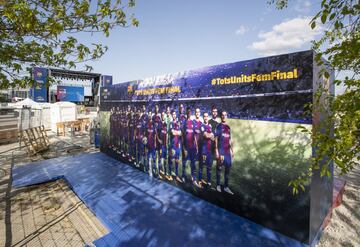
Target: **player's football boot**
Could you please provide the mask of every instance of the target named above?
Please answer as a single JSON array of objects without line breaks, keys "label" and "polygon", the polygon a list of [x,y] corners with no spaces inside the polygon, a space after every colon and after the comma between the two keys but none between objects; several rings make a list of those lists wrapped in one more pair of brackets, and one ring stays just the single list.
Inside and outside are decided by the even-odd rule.
[{"label": "player's football boot", "polygon": [[169,181],[173,181],[173,177],[171,175],[167,175],[169,176],[166,176],[167,180]]},{"label": "player's football boot", "polygon": [[181,183],[186,180],[184,178],[183,181],[180,177],[176,176],[176,181],[180,183]]},{"label": "player's football boot", "polygon": [[230,187],[226,187],[225,186],[224,191],[230,194],[231,195],[235,194],[228,188]]},{"label": "player's football boot", "polygon": [[198,181],[194,180],[193,183],[196,187],[201,188],[202,188],[201,183],[202,182],[196,182]]},{"label": "player's football boot", "polygon": [[221,190],[221,186],[219,185],[217,185],[216,190],[219,192],[223,192]]},{"label": "player's football boot", "polygon": [[156,177],[157,177],[158,174],[156,169],[154,168],[153,167],[152,172],[153,176]]}]

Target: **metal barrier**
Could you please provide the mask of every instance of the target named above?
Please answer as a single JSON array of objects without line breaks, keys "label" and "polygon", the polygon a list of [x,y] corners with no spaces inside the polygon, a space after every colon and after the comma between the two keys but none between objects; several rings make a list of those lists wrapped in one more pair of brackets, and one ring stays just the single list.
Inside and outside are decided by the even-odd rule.
[{"label": "metal barrier", "polygon": [[19,109],[15,109],[18,115],[18,129],[20,134],[19,143],[20,148],[24,139],[24,131],[34,128],[39,127],[44,125],[43,122],[43,110],[41,109],[37,109],[25,107]]},{"label": "metal barrier", "polygon": [[16,110],[19,114],[19,120],[18,124],[19,128],[19,131],[24,131],[24,130],[36,127],[43,125],[42,110],[43,109],[23,108],[21,109],[16,109]]}]

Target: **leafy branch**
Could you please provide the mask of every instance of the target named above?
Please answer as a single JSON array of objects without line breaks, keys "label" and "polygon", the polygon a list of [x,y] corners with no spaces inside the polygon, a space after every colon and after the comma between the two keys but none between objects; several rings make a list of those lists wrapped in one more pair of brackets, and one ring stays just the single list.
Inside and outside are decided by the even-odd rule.
[{"label": "leafy branch", "polygon": [[[304,190],[315,170],[320,171],[320,176],[331,176],[332,164],[332,160],[341,174],[345,174],[360,164],[360,82],[359,78],[360,60],[360,6],[359,2],[348,0],[322,0],[320,10],[314,17],[309,24],[313,30],[320,22],[324,27],[322,36],[319,40],[313,41],[313,48],[316,53],[315,57],[315,61],[319,66],[328,67],[338,72],[343,71],[347,71],[350,75],[343,78],[335,78],[334,84],[345,88],[345,92],[335,97],[330,94],[329,90],[324,82],[332,78],[327,69],[321,69],[318,75],[319,86],[316,90],[314,97],[314,102],[308,106],[314,118],[319,117],[318,123],[310,130],[299,126],[302,132],[312,137],[312,146],[315,151],[315,155],[311,159],[307,172],[300,174],[297,179],[289,182],[289,186],[293,187],[293,192],[297,193]],[[277,8],[281,9],[287,7],[289,0],[270,0],[269,4],[276,4]],[[328,62],[323,61],[324,56]]]},{"label": "leafy branch", "polygon": [[[126,12],[135,6],[135,0],[122,1],[98,0],[95,2],[87,0],[9,0],[0,5],[0,52],[3,56],[0,56],[0,88],[17,87],[15,86],[25,87],[34,83],[29,75],[22,76],[20,72],[28,71],[28,66],[48,66],[68,68],[74,68],[79,64],[89,61],[96,60],[102,57],[108,49],[108,47],[98,44],[85,45],[76,39],[74,35],[78,33],[100,33],[107,37],[110,35],[110,31],[118,27],[126,28],[139,25],[138,20],[131,14],[127,15]],[[91,66],[86,65],[86,70],[92,70]]]}]

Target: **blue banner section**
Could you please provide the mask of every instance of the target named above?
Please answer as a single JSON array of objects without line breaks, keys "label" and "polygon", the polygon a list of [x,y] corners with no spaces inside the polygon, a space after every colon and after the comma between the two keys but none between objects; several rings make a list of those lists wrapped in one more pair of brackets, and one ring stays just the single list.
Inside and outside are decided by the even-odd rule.
[{"label": "blue banner section", "polygon": [[118,89],[113,93],[108,95],[108,99],[137,100],[155,100],[184,98],[235,97],[241,95],[258,94],[279,93],[311,90],[313,73],[312,71],[313,51],[306,51],[295,53],[269,57],[213,66],[171,74],[149,78],[143,80],[123,83],[116,87]]},{"label": "blue banner section", "polygon": [[82,87],[64,86],[58,86],[57,89],[57,99],[60,101],[66,101],[79,102],[83,102],[84,100],[84,88]]},{"label": "blue banner section", "polygon": [[256,59],[208,67],[144,79],[145,80],[132,81],[102,88],[101,94],[102,110],[108,110],[116,103],[130,103],[135,106],[144,103],[150,108],[157,103],[164,108],[176,109],[179,103],[185,103],[209,112],[212,106],[216,105],[219,109],[228,111],[230,118],[302,123],[312,124],[311,115],[305,111],[304,106],[312,102],[313,64],[313,51],[308,51]]},{"label": "blue banner section", "polygon": [[113,84],[113,80],[112,76],[106,75],[102,75],[102,86],[111,86]]},{"label": "blue banner section", "polygon": [[46,68],[34,67],[33,72],[35,82],[34,87],[30,89],[30,94],[32,99],[37,102],[47,102],[47,83],[48,71]]}]

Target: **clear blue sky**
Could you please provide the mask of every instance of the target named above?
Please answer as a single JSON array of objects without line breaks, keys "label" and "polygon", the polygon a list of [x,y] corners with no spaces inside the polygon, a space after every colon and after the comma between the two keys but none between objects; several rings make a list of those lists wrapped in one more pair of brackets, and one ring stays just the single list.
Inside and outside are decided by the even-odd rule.
[{"label": "clear blue sky", "polygon": [[274,5],[268,5],[266,0],[241,1],[237,0],[170,0],[136,0],[136,7],[130,10],[140,21],[139,27],[121,28],[112,31],[108,38],[84,34],[80,36],[88,42],[100,42],[109,47],[108,52],[98,61],[91,63],[95,72],[112,75],[115,83],[122,82],[212,65],[232,62],[275,54],[305,50],[310,48],[310,42],[320,31],[312,31],[308,26],[309,17],[314,15],[319,6],[310,1],[291,0],[288,8],[284,10],[277,10]]}]

